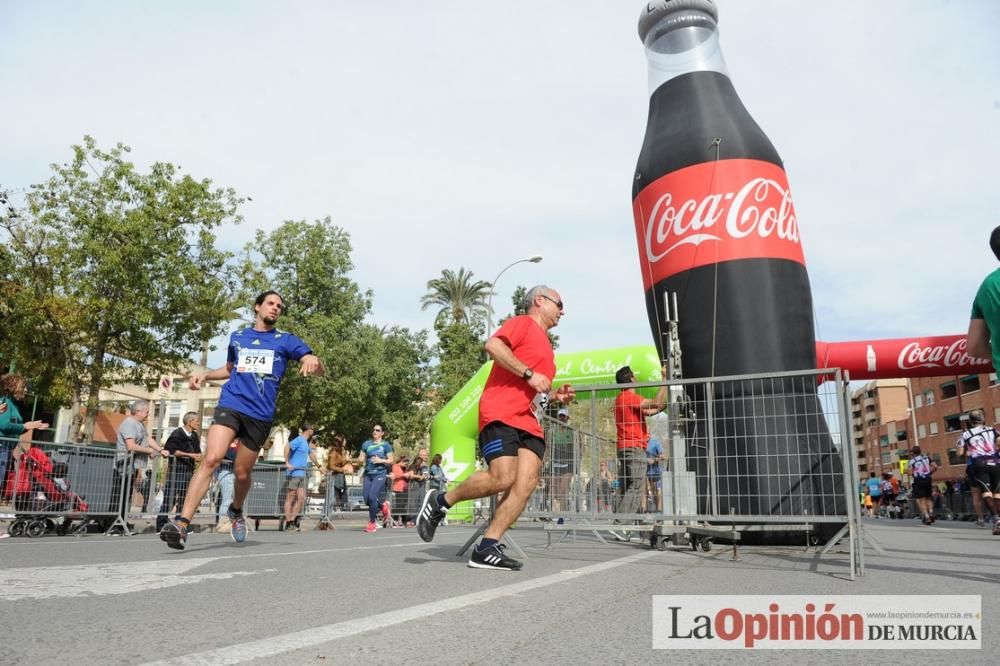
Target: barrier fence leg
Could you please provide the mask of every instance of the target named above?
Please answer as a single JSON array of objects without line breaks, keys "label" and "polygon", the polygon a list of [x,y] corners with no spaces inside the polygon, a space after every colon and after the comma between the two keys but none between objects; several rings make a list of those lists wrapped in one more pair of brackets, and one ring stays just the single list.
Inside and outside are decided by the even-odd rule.
[{"label": "barrier fence leg", "polygon": [[[463,556],[468,550],[485,532],[488,526],[492,521],[494,516],[496,505],[496,496],[492,496],[490,499],[489,519],[483,523],[464,544],[457,553],[458,558]],[[527,557],[524,552],[510,535],[509,529],[501,540],[506,542],[520,557],[525,558]]]}]

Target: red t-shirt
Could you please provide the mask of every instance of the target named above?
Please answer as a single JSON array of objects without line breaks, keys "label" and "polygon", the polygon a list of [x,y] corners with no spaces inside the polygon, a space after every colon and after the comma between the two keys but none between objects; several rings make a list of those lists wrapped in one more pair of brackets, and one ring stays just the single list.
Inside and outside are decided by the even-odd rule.
[{"label": "red t-shirt", "polygon": [[[498,421],[540,437],[543,436],[541,426],[532,408],[536,393],[524,379],[506,370],[495,363],[486,381],[479,403],[479,427],[481,431],[489,422]],[[535,372],[554,380],[555,372],[554,354],[547,333],[534,319],[526,314],[508,319],[493,336],[501,339],[512,351],[515,356]]]},{"label": "red t-shirt", "polygon": [[393,476],[392,486],[391,490],[394,492],[405,492],[407,485],[407,481],[404,477],[404,469],[400,464],[394,463],[391,468]]},{"label": "red t-shirt", "polygon": [[633,390],[625,390],[616,398],[614,410],[617,434],[617,449],[637,447],[646,448],[648,440],[648,432],[645,415],[643,414],[641,406],[644,399]]}]

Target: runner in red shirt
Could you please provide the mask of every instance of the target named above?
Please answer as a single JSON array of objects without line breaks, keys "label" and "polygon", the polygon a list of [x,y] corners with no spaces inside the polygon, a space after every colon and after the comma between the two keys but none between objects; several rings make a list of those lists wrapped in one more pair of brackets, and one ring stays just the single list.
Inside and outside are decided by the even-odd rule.
[{"label": "runner in red shirt", "polygon": [[[655,399],[644,399],[633,389],[623,389],[616,399],[614,408],[617,436],[617,453],[620,486],[622,493],[616,509],[617,513],[636,513],[644,511],[647,463],[646,456],[647,443],[649,439],[646,418],[663,410],[667,400],[667,388],[665,384],[660,389]],[[620,384],[635,383],[636,376],[628,365],[616,371],[616,382]],[[667,379],[667,371],[665,367],[661,370],[663,379]]]},{"label": "runner in red shirt", "polygon": [[[426,495],[417,520],[417,532],[426,543],[432,540],[437,526],[454,503],[504,493],[481,542],[472,550],[469,567],[518,571],[523,563],[505,555],[499,541],[509,526],[520,516],[537,484],[545,448],[540,421],[545,405],[549,401],[555,369],[554,354],[546,332],[557,325],[564,313],[562,300],[557,292],[545,286],[535,286],[527,294],[528,314],[508,319],[484,345],[494,363],[479,402],[480,451],[488,466],[488,470],[476,472],[451,491],[430,490]],[[550,396],[562,403],[569,403],[574,397],[573,389],[566,383]]]}]

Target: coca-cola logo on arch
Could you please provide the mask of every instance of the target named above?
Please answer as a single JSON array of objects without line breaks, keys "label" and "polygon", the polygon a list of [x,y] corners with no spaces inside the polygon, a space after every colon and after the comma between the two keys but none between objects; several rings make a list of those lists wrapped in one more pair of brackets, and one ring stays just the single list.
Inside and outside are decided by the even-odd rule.
[{"label": "coca-cola logo on arch", "polygon": [[699,266],[737,259],[762,258],[787,259],[804,264],[796,215],[784,170],[773,163],[747,159],[731,159],[699,164],[672,172],[652,182],[640,192],[634,203],[634,214],[645,288],[673,274]]},{"label": "coca-cola logo on arch", "polygon": [[946,345],[924,345],[919,342],[912,342],[904,346],[901,350],[898,357],[898,368],[902,370],[924,367],[929,368],[949,368],[966,367],[972,365],[991,365],[991,361],[987,359],[980,359],[969,356],[966,351],[967,339],[962,337]]}]

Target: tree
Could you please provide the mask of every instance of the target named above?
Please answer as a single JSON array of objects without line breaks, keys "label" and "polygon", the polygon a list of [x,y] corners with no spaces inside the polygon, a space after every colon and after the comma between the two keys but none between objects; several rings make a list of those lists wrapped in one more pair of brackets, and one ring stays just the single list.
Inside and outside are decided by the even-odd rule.
[{"label": "tree", "polygon": [[[425,332],[414,333],[399,327],[382,329],[363,320],[371,314],[372,291],[362,289],[348,276],[353,267],[349,234],[326,219],[313,222],[287,221],[270,233],[258,232],[254,241],[247,246],[244,259],[249,278],[244,292],[250,294],[273,288],[282,295],[286,308],[279,325],[305,340],[324,363],[328,372],[322,377],[303,378],[292,372],[285,374],[274,421],[294,427],[309,420],[328,434],[342,431],[353,445],[370,436],[372,422],[381,421],[396,441],[418,441],[426,434],[429,421],[426,392],[430,353]],[[259,248],[267,248],[265,264],[260,261]]]},{"label": "tree", "polygon": [[441,308],[435,320],[435,326],[458,322],[469,323],[488,314],[487,302],[492,286],[488,281],[473,281],[473,273],[463,267],[456,273],[449,269],[443,269],[441,277],[432,279],[427,282],[428,293],[421,298],[421,309],[425,310],[433,306]]},{"label": "tree", "polygon": [[[71,162],[51,165],[55,174],[45,183],[32,186],[22,213],[0,219],[9,253],[9,270],[22,282],[13,307],[23,315],[17,324],[17,354],[33,374],[50,375],[52,387],[62,386],[74,406],[74,427],[79,425],[79,405],[85,404],[84,438],[91,439],[101,388],[123,381],[154,383],[158,373],[176,371],[200,345],[205,332],[220,327],[225,309],[201,306],[213,295],[229,293],[233,283],[228,254],[215,248],[214,229],[225,223],[239,223],[238,207],[241,201],[232,189],[213,189],[211,181],[179,174],[179,168],[169,163],[155,162],[144,172],[125,159],[130,147],[120,144],[105,153],[89,135],[73,151]],[[48,360],[24,348],[41,342]],[[34,339],[28,338],[28,326],[37,326]]]},{"label": "tree", "polygon": [[436,391],[435,405],[439,408],[445,405],[486,361],[487,357],[482,341],[485,331],[481,322],[472,325],[459,321],[436,325],[438,340],[436,351],[438,363],[434,371],[434,380]]}]

